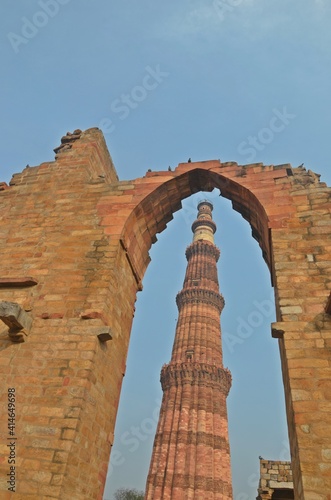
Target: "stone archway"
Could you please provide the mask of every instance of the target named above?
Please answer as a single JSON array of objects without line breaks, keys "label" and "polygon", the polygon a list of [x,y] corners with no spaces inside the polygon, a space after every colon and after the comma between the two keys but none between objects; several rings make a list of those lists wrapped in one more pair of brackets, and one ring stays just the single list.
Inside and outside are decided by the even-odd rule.
[{"label": "stone archway", "polygon": [[[0,281],[0,300],[13,302],[32,319],[32,327],[22,333],[23,343],[14,344],[11,337],[0,340],[2,366],[7,367],[4,389],[16,386],[25,407],[18,416],[17,428],[22,436],[20,474],[26,478],[18,484],[17,492],[39,498],[50,492],[57,498],[102,498],[119,397],[137,292],[149,261],[148,250],[186,196],[201,190],[208,191],[216,187],[251,224],[253,235],[259,242],[275,287],[277,323],[272,326],[273,335],[279,339],[291,449],[295,494],[298,499],[326,500],[331,487],[330,471],[331,453],[329,412],[331,408],[330,377],[331,324],[327,302],[330,291],[330,191],[314,173],[301,168],[292,169],[290,165],[266,166],[261,164],[243,165],[213,161],[181,164],[172,172],[148,172],[144,177],[129,181],[119,181],[100,130],[91,129],[63,138],[63,147],[57,149],[56,161],[27,169],[14,176],[10,186],[0,185],[1,225],[4,245]],[[6,471],[6,450],[2,450],[0,459]],[[37,457],[33,465],[29,461],[32,453]],[[6,437],[6,424],[0,431]],[[0,490],[8,489],[3,481]],[[38,472],[31,473],[31,464]]]},{"label": "stone archway", "polygon": [[[313,402],[312,389],[321,386],[327,388],[329,383],[324,380],[329,372],[328,350],[318,351],[328,344],[329,317],[324,311],[329,292],[328,278],[325,269],[329,264],[327,235],[329,219],[328,197],[330,192],[314,173],[300,168],[292,169],[290,165],[277,166],[222,164],[216,161],[191,164],[180,164],[171,177],[169,173],[147,173],[146,182],[141,185],[143,194],[149,180],[156,184],[134,209],[123,232],[124,245],[138,277],[143,275],[146,263],[135,262],[135,255],[145,254],[157,232],[162,231],[175,208],[179,205],[180,199],[200,190],[208,191],[215,187],[219,188],[223,196],[231,200],[234,208],[250,222],[253,236],[258,240],[264,257],[269,267],[275,288],[277,315],[277,323],[272,325],[272,335],[279,339],[294,475],[295,492],[299,499],[303,495],[316,494],[316,484],[323,481],[316,479],[321,467],[322,448],[316,449],[312,460],[312,445],[314,440],[310,422],[317,428],[316,445],[324,434],[323,428],[327,423],[326,413],[317,409],[323,407],[318,400]],[[136,238],[130,240],[132,228]],[[315,470],[310,478],[312,466]],[[320,391],[315,397],[321,397]]]}]

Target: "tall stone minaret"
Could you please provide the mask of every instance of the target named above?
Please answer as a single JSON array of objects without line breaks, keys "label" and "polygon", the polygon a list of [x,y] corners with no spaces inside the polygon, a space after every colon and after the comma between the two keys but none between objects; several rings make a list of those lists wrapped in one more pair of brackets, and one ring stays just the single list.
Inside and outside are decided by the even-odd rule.
[{"label": "tall stone minaret", "polygon": [[232,500],[232,491],[226,398],[231,385],[231,373],[223,367],[220,322],[220,314],[224,306],[224,298],[220,295],[216,265],[220,253],[214,242],[215,224],[212,218],[213,205],[207,201],[203,201],[198,204],[198,217],[192,224],[193,241],[186,251],[188,263],[183,288],[176,298],[179,314],[171,361],[161,369],[161,379],[163,397],[146,488],[145,500]]}]

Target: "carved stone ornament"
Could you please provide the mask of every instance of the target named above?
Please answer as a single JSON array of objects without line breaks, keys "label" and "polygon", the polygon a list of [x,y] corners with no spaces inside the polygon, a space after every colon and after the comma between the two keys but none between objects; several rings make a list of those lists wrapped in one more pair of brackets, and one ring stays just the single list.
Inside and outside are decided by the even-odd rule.
[{"label": "carved stone ornament", "polygon": [[0,301],[0,319],[9,327],[8,334],[10,339],[14,342],[24,342],[25,338],[29,333],[31,328],[32,323],[32,319],[24,310],[20,305],[14,302]]}]

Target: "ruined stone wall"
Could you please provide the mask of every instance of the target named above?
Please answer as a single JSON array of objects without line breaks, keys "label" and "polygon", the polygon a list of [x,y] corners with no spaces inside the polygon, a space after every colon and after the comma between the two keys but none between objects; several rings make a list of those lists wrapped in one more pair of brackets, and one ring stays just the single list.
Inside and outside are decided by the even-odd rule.
[{"label": "ruined stone wall", "polygon": [[[64,136],[55,161],[28,168],[14,176],[9,186],[0,183],[0,236],[1,240],[0,301],[18,304],[26,323],[9,335],[10,322],[3,311],[0,326],[1,414],[7,416],[8,388],[16,388],[16,498],[96,499],[102,497],[134,310],[134,303],[149,261],[148,251],[158,232],[163,231],[184,197],[201,190],[208,191],[216,187],[251,224],[253,235],[258,241],[275,285],[277,321],[272,330],[275,337],[279,338],[288,418],[296,499],[326,500],[331,489],[331,435],[330,424],[331,396],[331,318],[324,310],[330,293],[331,242],[330,209],[330,190],[311,172],[285,165],[269,166],[258,164],[244,166],[216,161],[181,164],[172,172],[148,172],[144,177],[129,181],[119,181],[101,133],[97,128]],[[0,491],[4,498],[7,491],[6,475],[9,471],[7,439],[9,437],[6,418],[0,418]]]},{"label": "ruined stone wall", "polygon": [[293,476],[290,462],[286,461],[276,461],[260,459],[260,477],[257,500],[270,500],[273,498],[273,494],[280,489],[288,493],[285,498],[293,498]]},{"label": "ruined stone wall", "polygon": [[[1,250],[0,279],[0,301],[17,302],[32,320],[32,328],[21,344],[8,339],[8,327],[0,322],[1,413],[0,497],[7,491],[6,475],[9,471],[7,440],[7,387],[16,389],[16,494],[25,499],[48,498],[74,499],[89,498],[101,498],[106,476],[121,383],[124,373],[129,330],[132,321],[136,289],[136,283],[123,249],[115,243],[100,224],[101,217],[105,217],[102,204],[98,205],[101,193],[110,195],[109,185],[118,181],[108,153],[102,139],[96,146],[92,133],[83,134],[72,157],[70,149],[58,154],[57,161],[26,169],[20,174],[14,176],[9,188],[0,192],[1,219],[0,226]],[[100,342],[98,335],[111,332],[113,339],[108,342]],[[112,294],[122,297],[118,305],[109,299]],[[31,285],[25,283],[29,277],[33,277]]]}]

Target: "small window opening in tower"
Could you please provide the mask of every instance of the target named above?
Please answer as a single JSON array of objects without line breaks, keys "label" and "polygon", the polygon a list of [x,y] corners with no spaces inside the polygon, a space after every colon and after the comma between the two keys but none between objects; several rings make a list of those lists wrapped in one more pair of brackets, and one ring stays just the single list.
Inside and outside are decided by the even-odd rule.
[{"label": "small window opening in tower", "polygon": [[194,351],[193,349],[188,349],[190,350],[186,350],[186,359],[190,360],[193,359]]}]

